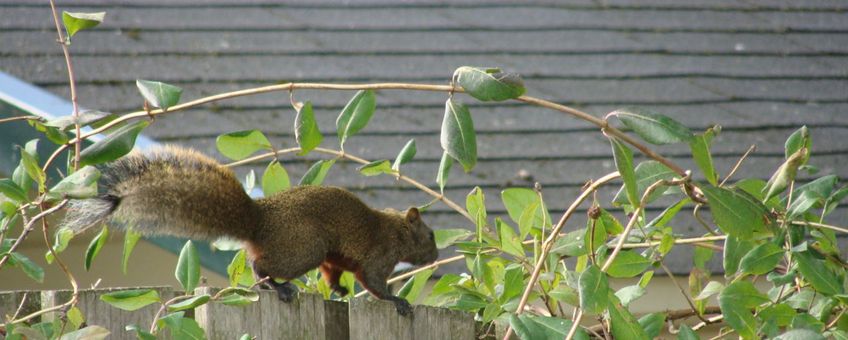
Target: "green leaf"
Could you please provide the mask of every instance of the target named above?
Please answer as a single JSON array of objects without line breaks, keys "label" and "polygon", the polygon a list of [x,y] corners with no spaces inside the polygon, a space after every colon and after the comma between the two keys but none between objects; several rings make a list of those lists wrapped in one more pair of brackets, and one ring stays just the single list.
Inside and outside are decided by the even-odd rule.
[{"label": "green leaf", "polygon": [[261,183],[263,192],[266,198],[276,193],[285,191],[290,188],[290,182],[288,174],[281,164],[275,160],[270,162],[263,175]]},{"label": "green leaf", "polygon": [[5,178],[0,180],[0,194],[2,194],[16,203],[21,204],[27,202],[28,200],[26,191],[19,187],[12,179]]},{"label": "green leaf", "polygon": [[360,90],[354,96],[346,105],[341,112],[336,121],[337,132],[341,148],[344,149],[345,141],[366,126],[373,114],[376,108],[376,97],[373,90]]},{"label": "green leaf", "polygon": [[669,117],[640,108],[626,108],[614,111],[612,114],[616,115],[627,127],[631,129],[644,140],[655,145],[659,145],[683,142],[689,142],[693,137],[692,132],[685,126]]},{"label": "green leaf", "polygon": [[755,338],[757,327],[757,321],[750,310],[764,303],[770,302],[768,298],[757,290],[750,281],[737,281],[727,286],[719,295],[719,306],[725,318],[725,322],[740,334],[743,338],[748,339]]},{"label": "green leaf", "polygon": [[807,329],[796,329],[790,330],[774,338],[774,340],[823,340],[827,339],[820,333]]},{"label": "green leaf", "polygon": [[21,149],[21,161],[23,165],[24,169],[29,177],[36,181],[37,185],[38,183],[39,192],[44,192],[45,188],[46,176],[39,165],[36,157],[28,152],[24,149]]},{"label": "green leaf", "polygon": [[825,265],[824,261],[820,260],[814,258],[810,251],[803,251],[805,252],[794,253],[793,258],[798,263],[798,270],[806,281],[810,283],[817,292],[828,296],[845,293],[841,278],[836,275]]},{"label": "green leaf", "polygon": [[126,331],[130,331],[135,332],[136,336],[139,340],[157,340],[156,336],[142,329],[137,325],[133,324],[129,325],[128,324],[125,328]]},{"label": "green leaf", "polygon": [[395,170],[392,169],[391,164],[388,160],[378,160],[369,163],[358,168],[357,169],[362,175],[367,176],[374,176],[382,174],[395,174]]},{"label": "green leaf", "polygon": [[647,291],[645,288],[639,285],[631,285],[622,288],[615,293],[615,296],[622,302],[623,306],[627,306],[633,301],[643,296]]},{"label": "green leaf", "polygon": [[453,77],[466,92],[473,97],[481,101],[502,101],[516,98],[524,94],[526,90],[524,86],[523,81],[518,73],[504,73],[499,69],[495,68],[491,69],[484,69],[466,66],[458,68],[454,73]]},{"label": "green leaf", "polygon": [[710,147],[713,137],[717,134],[721,127],[717,126],[708,129],[702,134],[695,134],[689,144],[695,162],[702,172],[709,183],[715,186],[718,186],[718,174],[715,169],[712,156],[710,151]]},{"label": "green leaf", "polygon": [[477,151],[476,136],[471,115],[467,107],[462,103],[449,98],[446,103],[444,119],[442,124],[440,142],[444,151],[462,164],[465,172],[469,172],[476,165],[477,159]]},{"label": "green leaf", "polygon": [[335,162],[335,158],[331,160],[320,160],[314,163],[303,176],[300,181],[298,185],[314,185],[316,186],[321,185],[328,172]]},{"label": "green leaf", "polygon": [[804,191],[796,195],[786,214],[788,219],[793,219],[796,217],[804,214],[816,204],[825,200],[825,197],[821,196],[817,193],[812,191]]},{"label": "green leaf", "polygon": [[501,220],[500,218],[496,218],[496,226],[498,233],[499,240],[501,241],[501,250],[518,258],[522,258],[525,257],[525,253],[521,243],[512,227]]},{"label": "green leaf", "polygon": [[684,324],[683,323],[679,329],[679,331],[677,337],[678,340],[700,340],[700,338],[688,325]]},{"label": "green leaf", "polygon": [[47,138],[49,140],[55,144],[60,145],[66,144],[70,140],[67,134],[63,131],[59,129],[54,127],[48,126],[41,122],[36,120],[29,120],[28,122],[35,130],[44,134]]},{"label": "green leaf", "polygon": [[785,303],[779,303],[781,304],[772,305],[763,309],[758,315],[765,323],[772,323],[780,327],[784,327],[790,325],[791,321],[798,314],[795,310]]},{"label": "green leaf", "polygon": [[487,258],[478,253],[471,259],[470,268],[473,277],[483,283],[490,291],[494,291],[495,279],[494,279],[492,270],[483,259]]},{"label": "green leaf", "polygon": [[170,314],[158,320],[160,328],[166,327],[170,329],[170,334],[172,339],[206,339],[204,331],[194,319],[183,317],[184,313],[183,311]]},{"label": "green leaf", "polygon": [[477,226],[478,240],[482,237],[482,229],[487,223],[487,213],[485,205],[485,197],[482,191],[479,187],[475,187],[466,197],[466,209],[469,215],[473,217],[475,221],[475,225]]},{"label": "green leaf", "polygon": [[[24,159],[22,158],[19,164],[13,172],[12,177],[13,181],[22,189],[26,192],[31,188],[32,184],[32,179],[27,173]],[[33,158],[37,160],[38,158],[38,154],[37,147],[39,139],[35,139],[28,141],[22,151],[27,153]]]},{"label": "green leaf", "polygon": [[433,269],[429,269],[417,273],[411,278],[407,281],[397,294],[398,297],[406,299],[410,303],[416,303],[418,297],[423,290],[428,280],[431,276],[434,271]]},{"label": "green leaf", "polygon": [[810,192],[816,194],[816,196],[825,197],[830,197],[833,193],[833,191],[838,182],[838,177],[834,175],[827,175],[819,178],[810,182],[800,186],[796,186],[794,191],[795,195],[799,195],[806,192]]},{"label": "green leaf", "polygon": [[42,283],[44,279],[44,270],[34,262],[30,259],[24,255],[16,252],[10,252],[9,255],[16,265],[19,265],[24,273],[29,277],[37,282]]},{"label": "green leaf", "polygon": [[720,293],[724,290],[724,285],[719,282],[715,281],[710,281],[701,291],[694,299],[697,300],[703,300]]},{"label": "green leaf", "polygon": [[128,311],[135,311],[151,304],[156,303],[161,301],[157,291],[152,289],[135,289],[131,290],[122,290],[101,295],[99,299],[117,308]]},{"label": "green leaf", "polygon": [[68,37],[72,37],[79,31],[94,27],[100,24],[104,20],[105,12],[84,13],[78,12],[69,12],[63,11],[62,17],[63,23],[67,31]]},{"label": "green leaf", "polygon": [[227,268],[227,270],[230,286],[235,287],[240,284],[251,285],[253,280],[251,273],[252,270],[246,265],[247,263],[245,250],[241,249],[236,253]]},{"label": "green leaf", "polygon": [[585,269],[580,275],[578,281],[578,290],[580,298],[580,307],[586,313],[594,315],[598,314],[604,311],[609,304],[609,284],[606,276],[597,266],[593,265]]},{"label": "green leaf", "polygon": [[765,194],[763,201],[767,201],[771,198],[781,193],[786,189],[790,182],[794,181],[796,176],[798,167],[802,164],[808,152],[808,149],[804,148],[792,154],[775,172],[768,182],[766,186],[763,190]]},{"label": "green leaf", "polygon": [[58,200],[64,198],[82,199],[89,198],[96,196],[98,192],[97,185],[101,174],[94,166],[86,166],[78,170],[69,176],[66,177],[50,189],[46,196],[47,200]]},{"label": "green leaf", "polygon": [[440,188],[440,192],[444,193],[444,188],[447,183],[448,177],[453,161],[447,152],[444,152],[441,159],[437,175],[436,180]]},{"label": "green leaf", "polygon": [[400,171],[400,166],[407,163],[413,159],[416,154],[417,150],[415,140],[411,138],[407,143],[402,149],[399,153],[397,157],[392,165],[392,169],[396,171]]},{"label": "green leaf", "polygon": [[259,294],[250,289],[239,287],[230,287],[222,290],[218,293],[219,298],[218,302],[227,305],[238,306],[242,306],[250,304],[259,300]]},{"label": "green leaf", "polygon": [[69,322],[70,322],[74,329],[78,328],[86,321],[79,308],[75,307],[71,307],[68,311],[66,315]]},{"label": "green leaf", "polygon": [[211,298],[211,296],[207,294],[199,295],[168,306],[168,311],[172,312],[190,309],[193,309],[197,307],[207,303]]},{"label": "green leaf", "polygon": [[534,223],[539,213],[539,206],[542,201],[538,200],[527,205],[520,215],[518,223],[520,239],[523,241],[530,232],[534,226],[533,222]]},{"label": "green leaf", "polygon": [[725,241],[723,252],[723,265],[726,278],[734,274],[738,271],[739,265],[742,258],[754,245],[751,241],[745,240],[740,240],[739,238],[732,235],[728,235]]},{"label": "green leaf", "polygon": [[631,250],[628,250],[619,252],[618,256],[614,259],[607,271],[608,275],[615,278],[626,278],[633,277],[640,274],[644,271],[651,265],[651,261],[643,256]]},{"label": "green leaf", "polygon": [[435,242],[438,249],[443,249],[451,245],[456,241],[467,237],[473,234],[472,232],[465,229],[438,229],[434,231]]},{"label": "green leaf", "polygon": [[631,207],[637,207],[640,203],[640,199],[638,195],[638,191],[637,180],[633,163],[633,158],[632,151],[617,138],[610,135],[609,139],[611,143],[616,167],[620,174],[623,182],[623,188],[630,203]]},{"label": "green leaf", "polygon": [[76,121],[82,127],[94,124],[106,119],[117,117],[117,115],[105,112],[94,110],[84,110],[78,113],[80,114],[78,118],[72,115],[64,116],[47,121],[44,125],[46,126],[58,128],[59,130],[66,131],[70,130],[75,127]]},{"label": "green leaf", "polygon": [[260,130],[245,130],[219,135],[216,140],[216,145],[219,152],[223,155],[233,160],[241,160],[248,157],[257,151],[264,149],[269,151],[273,149],[267,137]]},{"label": "green leaf", "polygon": [[[808,130],[807,126],[803,126],[792,133],[785,143],[785,155],[786,159],[790,159],[792,155],[796,153],[803,148],[806,148],[807,150],[811,150],[812,140]],[[803,158],[800,164],[805,164],[809,158],[809,152]]]},{"label": "green leaf", "polygon": [[87,249],[85,257],[84,266],[87,271],[90,269],[93,260],[99,253],[103,246],[107,242],[109,232],[108,227],[104,225],[103,229],[95,237],[90,243]]},{"label": "green leaf", "polygon": [[[510,325],[521,340],[560,340],[565,338],[569,332],[572,326],[572,322],[563,318],[559,318],[526,314],[516,315],[512,313],[509,317]],[[578,340],[588,340],[589,338],[585,331],[579,328],[572,339]]]},{"label": "green leaf", "polygon": [[135,144],[136,139],[140,132],[151,123],[148,121],[136,121],[119,128],[104,138],[96,142],[83,150],[80,154],[80,166],[94,165],[112,161],[124,156],[132,150]]},{"label": "green leaf", "polygon": [[110,331],[105,328],[100,326],[93,325],[62,335],[58,340],[99,340],[107,338],[110,334]]},{"label": "green leaf", "polygon": [[658,337],[663,328],[665,321],[666,317],[666,313],[650,313],[638,319],[638,322],[650,339],[654,339]]},{"label": "green leaf", "polygon": [[201,271],[198,253],[192,242],[189,239],[185,244],[180,253],[175,273],[175,275],[182,287],[187,293],[191,292],[196,288],[200,278]]},{"label": "green leaf", "polygon": [[135,246],[141,237],[141,234],[137,232],[130,228],[129,227],[126,231],[124,240],[122,258],[122,272],[126,274],[127,272],[129,258]]},{"label": "green leaf", "polygon": [[714,220],[719,227],[724,233],[746,240],[752,237],[754,231],[761,231],[765,229],[766,225],[772,224],[767,208],[746,194],[735,189],[733,190],[704,184],[701,188],[707,197]]},{"label": "green leaf", "polygon": [[507,267],[504,272],[503,286],[503,290],[498,300],[501,301],[508,301],[522,293],[524,289],[524,272],[522,267],[516,264],[512,264]]},{"label": "green leaf", "polygon": [[302,150],[297,155],[306,155],[321,143],[324,138],[319,129],[313,113],[313,107],[311,101],[306,101],[297,111],[294,128],[296,141]]},{"label": "green leaf", "polygon": [[741,260],[739,269],[744,273],[756,275],[761,275],[773,270],[782,257],[785,252],[782,248],[770,242],[766,242],[756,247],[746,254]]},{"label": "green leaf", "polygon": [[179,102],[182,91],[180,87],[165,83],[156,81],[142,80],[136,80],[136,84],[141,94],[148,103],[165,111]]},{"label": "green leaf", "polygon": [[[539,194],[532,189],[526,188],[507,188],[501,192],[501,197],[504,204],[511,219],[515,222],[521,224],[522,222],[521,218],[523,213],[528,210],[530,206],[534,204],[539,205],[540,201]],[[532,223],[533,226],[551,226],[551,218],[545,206],[543,204],[540,209],[536,209],[535,218]]]},{"label": "green leaf", "polygon": [[[63,251],[67,248],[69,242],[74,236],[74,231],[69,228],[64,227],[59,229],[55,233],[55,238],[54,243],[52,247],[54,252],[59,253]],[[48,248],[48,250],[45,254],[45,258],[48,264],[52,264],[54,257],[52,252]]]},{"label": "green leaf", "polygon": [[[674,178],[678,175],[666,166],[654,160],[649,160],[638,164],[635,169],[637,195],[643,194],[651,185],[660,180],[669,180]],[[627,203],[629,199],[624,192],[624,187],[618,191],[612,202],[617,205],[622,205]],[[658,187],[652,194],[648,196],[646,203],[652,202],[661,196],[669,187]]]},{"label": "green leaf", "polygon": [[615,339],[650,339],[641,326],[638,321],[630,312],[627,308],[625,308],[615,295],[610,293],[609,295],[610,301],[609,306],[609,310],[611,333]]},{"label": "green leaf", "polygon": [[561,256],[574,257],[585,255],[587,252],[586,242],[587,229],[581,229],[567,233],[558,239],[551,251],[553,253]]}]

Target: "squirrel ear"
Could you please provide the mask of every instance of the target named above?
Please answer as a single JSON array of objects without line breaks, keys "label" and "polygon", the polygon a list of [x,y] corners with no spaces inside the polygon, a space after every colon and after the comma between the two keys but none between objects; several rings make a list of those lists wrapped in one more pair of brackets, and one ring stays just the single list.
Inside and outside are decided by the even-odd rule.
[{"label": "squirrel ear", "polygon": [[411,223],[417,222],[420,218],[420,214],[419,210],[415,207],[412,207],[408,209],[406,216],[407,221]]}]

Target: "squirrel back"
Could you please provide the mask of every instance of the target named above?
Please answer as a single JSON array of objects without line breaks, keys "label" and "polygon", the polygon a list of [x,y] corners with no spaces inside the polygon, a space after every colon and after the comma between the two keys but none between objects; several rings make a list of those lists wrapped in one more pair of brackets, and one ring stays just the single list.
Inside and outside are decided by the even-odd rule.
[{"label": "squirrel back", "polygon": [[214,240],[223,236],[239,239],[252,239],[254,230],[246,226],[253,225],[258,215],[258,208],[254,201],[247,195],[232,170],[219,164],[213,159],[191,149],[165,146],[146,153],[134,152],[116,161],[99,166],[101,173],[97,198],[70,201],[63,225],[77,231],[99,223],[105,222],[112,227],[124,229],[128,227],[145,235],[167,235],[205,240]]}]

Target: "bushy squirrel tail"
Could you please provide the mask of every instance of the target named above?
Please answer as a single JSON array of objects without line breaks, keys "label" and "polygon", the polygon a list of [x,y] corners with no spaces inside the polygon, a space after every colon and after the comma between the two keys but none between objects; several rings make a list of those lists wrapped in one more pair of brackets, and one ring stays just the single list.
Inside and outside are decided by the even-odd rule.
[{"label": "bushy squirrel tail", "polygon": [[232,170],[219,164],[213,159],[193,150],[170,146],[166,146],[145,154],[134,152],[116,161],[100,166],[101,175],[97,197],[71,201],[62,225],[77,231],[105,222],[111,227],[124,229],[129,228],[146,235],[168,235],[198,239],[212,240],[224,236],[240,239],[252,239],[259,214],[256,204],[246,193]]}]

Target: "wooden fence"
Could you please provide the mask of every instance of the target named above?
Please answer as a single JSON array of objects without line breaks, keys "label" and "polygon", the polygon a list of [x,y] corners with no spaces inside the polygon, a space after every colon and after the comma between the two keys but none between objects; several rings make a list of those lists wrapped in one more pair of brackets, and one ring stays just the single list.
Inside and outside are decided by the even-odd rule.
[{"label": "wooden fence", "polygon": [[[243,307],[229,306],[218,303],[208,303],[195,309],[193,313],[195,321],[205,330],[208,339],[237,339],[245,332],[260,339],[460,339],[466,340],[476,339],[478,326],[472,314],[447,309],[416,305],[412,315],[405,317],[398,315],[392,303],[366,298],[356,298],[349,304],[337,301],[325,301],[320,295],[302,294],[293,303],[284,303],[278,300],[275,292],[262,290],[259,301]],[[146,330],[149,326],[160,305],[154,304],[133,312],[122,311],[100,300],[100,295],[122,289],[80,290],[78,307],[84,315],[87,324],[105,327],[111,331],[110,339],[136,339],[134,333],[125,330],[126,325],[135,324]],[[0,317],[14,314],[20,307],[19,316],[68,301],[71,291],[0,291]],[[180,294],[167,287],[155,287],[163,301]],[[196,293],[213,295],[219,289],[204,287],[197,289]],[[40,320],[50,320],[57,315],[48,313]]]}]

